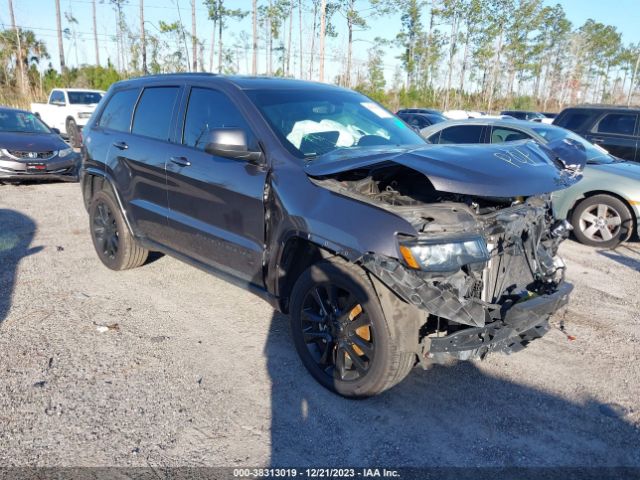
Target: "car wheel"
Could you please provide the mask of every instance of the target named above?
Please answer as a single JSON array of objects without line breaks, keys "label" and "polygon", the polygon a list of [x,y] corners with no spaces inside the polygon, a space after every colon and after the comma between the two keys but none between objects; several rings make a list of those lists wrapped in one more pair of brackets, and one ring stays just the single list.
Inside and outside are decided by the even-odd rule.
[{"label": "car wheel", "polygon": [[113,270],[122,270],[134,268],[145,263],[149,251],[141,247],[131,235],[125,223],[117,203],[112,195],[103,190],[96,193],[93,197],[89,208],[90,228],[93,243],[98,256],[105,266]]},{"label": "car wheel", "polygon": [[71,146],[78,149],[81,145],[80,137],[80,133],[76,123],[73,119],[67,119],[66,129],[67,135],[69,139]]},{"label": "car wheel", "polygon": [[631,212],[623,202],[616,198],[605,194],[589,197],[579,203],[573,212],[571,220],[574,230],[574,234],[578,241],[587,245],[608,248],[614,248],[621,242],[630,238],[633,229]]},{"label": "car wheel", "polygon": [[340,259],[322,261],[311,266],[301,274],[292,291],[290,305],[291,330],[296,349],[305,367],[318,382],[328,389],[346,397],[363,398],[379,394],[403,380],[415,364],[415,354],[400,351],[371,282],[362,268]]}]

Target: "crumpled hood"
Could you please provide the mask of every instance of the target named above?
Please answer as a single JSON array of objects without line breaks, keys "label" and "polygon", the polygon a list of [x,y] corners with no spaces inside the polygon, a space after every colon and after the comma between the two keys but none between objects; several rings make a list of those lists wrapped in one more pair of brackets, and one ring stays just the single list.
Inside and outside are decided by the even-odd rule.
[{"label": "crumpled hood", "polygon": [[42,152],[65,149],[70,147],[56,133],[27,133],[5,132],[0,132],[0,149],[4,149],[22,151]]},{"label": "crumpled hood", "polygon": [[543,147],[532,141],[521,141],[498,145],[483,144],[479,145],[427,145],[417,148],[403,148],[359,149],[338,150],[308,162],[305,167],[305,172],[311,176],[325,176],[390,162],[405,166],[423,174],[430,180],[436,190],[453,193],[478,196],[504,197],[527,196],[548,193],[569,187],[583,177],[578,171],[560,168],[552,159],[555,155],[550,149]]}]

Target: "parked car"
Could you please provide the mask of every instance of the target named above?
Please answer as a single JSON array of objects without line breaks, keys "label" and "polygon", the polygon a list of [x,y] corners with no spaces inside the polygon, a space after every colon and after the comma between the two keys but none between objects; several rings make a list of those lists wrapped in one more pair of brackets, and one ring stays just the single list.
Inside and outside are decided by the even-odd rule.
[{"label": "parked car", "polygon": [[62,89],[52,89],[47,103],[31,103],[31,110],[50,126],[59,130],[64,137],[68,139],[72,146],[79,147],[81,143],[81,130],[92,114],[103,95],[105,91],[98,90],[76,89]]},{"label": "parked car", "polygon": [[546,117],[542,113],[533,111],[510,110],[506,110],[499,113],[502,115],[507,115],[513,118],[521,120],[534,121],[539,122],[543,121]]},{"label": "parked car", "polygon": [[418,130],[437,123],[442,122],[448,120],[440,114],[426,113],[403,113],[401,112],[396,115],[411,126]]},{"label": "parked car", "polygon": [[45,179],[56,179],[68,181],[77,181],[80,161],[80,155],[66,144],[55,129],[51,129],[46,125],[31,112],[4,107],[0,107],[0,181],[40,180]]},{"label": "parked car", "polygon": [[579,106],[564,109],[554,120],[552,124],[571,130],[585,138],[592,143],[599,145],[605,149],[613,156],[630,161],[640,161],[640,123],[638,119],[640,112],[640,108],[632,108],[609,106]]},{"label": "parked car", "polygon": [[293,342],[306,369],[324,386],[349,398],[376,395],[401,381],[415,365],[483,356],[492,351],[515,352],[546,331],[549,316],[567,302],[572,286],[564,281],[562,261],[556,257],[558,244],[567,236],[566,223],[554,221],[547,192],[568,187],[581,179],[575,170],[553,162],[547,151],[532,141],[523,148],[531,162],[517,169],[497,156],[505,146],[433,147],[391,113],[364,96],[339,87],[286,79],[229,77],[198,73],[146,77],[114,83],[85,129],[81,188],[89,216],[90,233],[99,259],[109,268],[119,270],[142,266],[150,250],[160,251],[246,286],[290,317]]},{"label": "parked car", "polygon": [[431,114],[442,115],[441,111],[436,109],[420,108],[408,108],[404,109],[401,109],[396,112],[396,115],[404,114],[408,113],[412,113]]},{"label": "parked car", "polygon": [[594,145],[572,132],[560,127],[515,120],[479,120],[481,121],[449,122],[422,130],[421,134],[431,143],[485,143],[500,144],[532,139],[544,145],[566,139],[577,142],[584,147],[587,157],[587,163],[584,169],[582,181],[566,189],[553,193],[553,204],[556,218],[567,219],[572,223],[576,240],[588,245],[611,248],[630,238],[640,218],[640,165],[632,162],[621,161],[600,147]]}]

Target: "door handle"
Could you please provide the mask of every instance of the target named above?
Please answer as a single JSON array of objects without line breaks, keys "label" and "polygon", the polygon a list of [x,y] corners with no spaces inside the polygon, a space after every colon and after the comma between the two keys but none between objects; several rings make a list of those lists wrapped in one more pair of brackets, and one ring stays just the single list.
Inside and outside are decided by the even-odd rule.
[{"label": "door handle", "polygon": [[114,141],[113,146],[121,150],[125,150],[128,149],[128,146],[126,142],[115,142]]},{"label": "door handle", "polygon": [[170,160],[173,163],[180,166],[190,166],[191,162],[185,157],[179,156],[175,156],[177,157],[171,157]]}]

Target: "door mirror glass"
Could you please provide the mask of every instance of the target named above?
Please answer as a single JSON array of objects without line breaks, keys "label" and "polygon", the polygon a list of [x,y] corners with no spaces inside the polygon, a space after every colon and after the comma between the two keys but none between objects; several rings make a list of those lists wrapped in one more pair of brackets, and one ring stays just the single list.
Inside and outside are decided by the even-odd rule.
[{"label": "door mirror glass", "polygon": [[219,129],[214,129],[209,132],[204,152],[221,157],[250,161],[248,162],[256,163],[260,161],[262,157],[262,152],[258,151],[249,151],[246,132],[242,129],[236,128],[223,128]]}]

